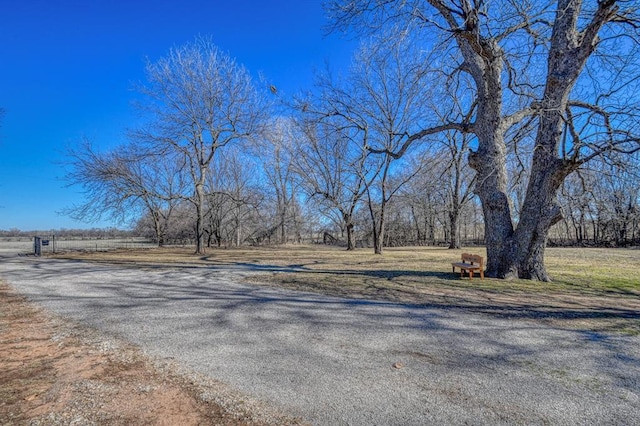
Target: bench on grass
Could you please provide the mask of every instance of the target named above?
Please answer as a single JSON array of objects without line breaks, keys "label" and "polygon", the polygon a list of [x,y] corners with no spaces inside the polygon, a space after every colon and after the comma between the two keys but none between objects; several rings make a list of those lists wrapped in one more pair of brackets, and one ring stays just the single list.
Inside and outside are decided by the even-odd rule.
[{"label": "bench on grass", "polygon": [[464,271],[467,271],[470,279],[473,279],[474,273],[475,271],[479,271],[482,279],[484,279],[484,271],[483,260],[482,256],[465,253],[463,253],[461,257],[461,262],[453,262],[452,265],[454,274],[456,268],[460,268],[460,273],[461,279],[464,275]]}]

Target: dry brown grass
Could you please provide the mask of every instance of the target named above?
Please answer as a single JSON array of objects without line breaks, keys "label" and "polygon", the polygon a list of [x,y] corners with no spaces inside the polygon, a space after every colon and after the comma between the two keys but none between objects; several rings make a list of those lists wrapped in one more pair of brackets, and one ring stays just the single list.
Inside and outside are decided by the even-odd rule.
[{"label": "dry brown grass", "polygon": [[191,248],[172,248],[94,253],[77,253],[58,256],[95,262],[104,262],[135,266],[155,266],[160,265],[202,267],[218,265],[245,266],[261,272],[249,279],[253,284],[274,286],[344,297],[367,298],[396,302],[465,309],[505,316],[550,322],[556,325],[593,330],[619,331],[635,334],[640,333],[640,279],[631,266],[640,264],[640,250],[553,248],[547,250],[546,262],[554,282],[543,283],[524,280],[462,279],[451,271],[451,262],[458,260],[463,251],[485,256],[484,249],[447,250],[442,248],[422,247],[387,249],[383,256],[375,255],[368,249],[361,249],[350,252],[338,248],[323,246],[282,246],[272,247],[229,249],[209,249],[207,256],[195,256]]}]

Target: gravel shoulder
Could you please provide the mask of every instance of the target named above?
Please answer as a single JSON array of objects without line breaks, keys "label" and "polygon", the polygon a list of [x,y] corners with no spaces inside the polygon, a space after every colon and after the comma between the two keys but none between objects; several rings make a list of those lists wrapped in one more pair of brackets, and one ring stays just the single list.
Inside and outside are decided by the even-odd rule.
[{"label": "gravel shoulder", "polygon": [[0,425],[74,425],[177,424],[188,426],[211,424],[228,426],[293,425],[300,422],[277,413],[216,381],[182,371],[178,365],[147,357],[136,346],[95,330],[64,319],[32,304],[0,281]]},{"label": "gravel shoulder", "polygon": [[418,307],[371,300],[355,300],[241,284],[252,270],[228,266],[181,268],[115,266],[47,259],[4,258],[0,265],[0,275],[18,292],[51,311],[139,346],[147,356],[175,363],[196,374],[215,379],[284,413],[318,425],[353,424],[521,424],[528,423],[577,424],[640,424],[640,338],[550,327],[533,321],[522,321],[457,310]]}]

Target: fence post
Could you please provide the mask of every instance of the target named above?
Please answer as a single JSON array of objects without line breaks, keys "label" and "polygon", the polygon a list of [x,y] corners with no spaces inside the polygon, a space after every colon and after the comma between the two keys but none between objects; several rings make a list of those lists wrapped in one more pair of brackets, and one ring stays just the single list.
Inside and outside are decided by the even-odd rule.
[{"label": "fence post", "polygon": [[41,256],[41,238],[37,236],[35,237],[34,238],[34,255],[37,256]]}]

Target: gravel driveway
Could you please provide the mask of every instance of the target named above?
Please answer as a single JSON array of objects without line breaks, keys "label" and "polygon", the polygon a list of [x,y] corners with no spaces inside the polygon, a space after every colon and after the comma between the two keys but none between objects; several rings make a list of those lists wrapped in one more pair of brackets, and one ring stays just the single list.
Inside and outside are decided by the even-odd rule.
[{"label": "gravel driveway", "polygon": [[640,338],[553,329],[536,323],[473,314],[462,311],[412,307],[383,302],[342,299],[241,284],[243,275],[254,273],[250,268],[137,268],[22,257],[4,257],[0,259],[0,276],[23,294],[47,308],[140,345],[148,354],[176,360],[179,364],[222,381],[285,412],[319,425],[523,424],[640,424]]}]

